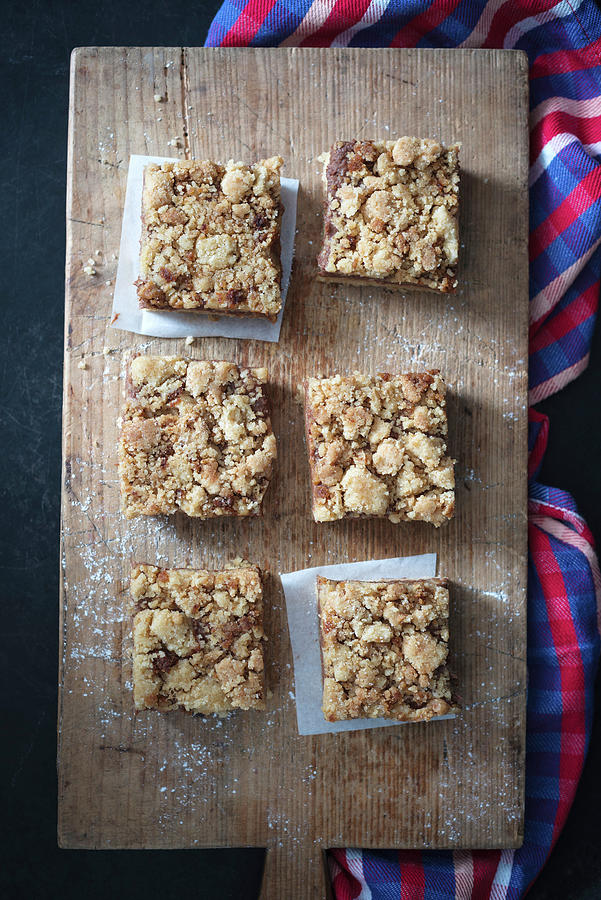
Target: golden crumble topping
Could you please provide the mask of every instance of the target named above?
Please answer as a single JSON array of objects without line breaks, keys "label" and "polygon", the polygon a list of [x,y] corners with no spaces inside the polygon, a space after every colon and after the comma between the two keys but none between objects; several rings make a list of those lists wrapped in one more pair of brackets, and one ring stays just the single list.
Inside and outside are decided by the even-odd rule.
[{"label": "golden crumble topping", "polygon": [[248,166],[231,160],[224,166],[214,162],[193,160],[147,165],[144,172],[140,277],[136,283],[140,306],[155,309],[206,310],[227,314],[264,316],[274,321],[281,308],[280,228],[281,224],[280,171],[283,161],[279,156]]},{"label": "golden crumble topping", "polygon": [[399,375],[383,374],[372,376],[356,373],[349,377],[309,378],[305,386],[306,432],[312,483],[314,520],[324,522],[349,517],[387,517],[395,523],[405,520],[421,520],[439,526],[454,513],[454,460],[447,455],[446,385],[437,370],[429,372]]},{"label": "golden crumble topping", "polygon": [[447,666],[449,597],[445,579],[439,578],[374,582],[334,581],[318,576],[317,585],[323,672],[323,713],[327,721],[382,717],[405,721],[426,720],[455,710]]},{"label": "golden crumble topping", "polygon": [[457,284],[455,276],[458,256],[458,227],[457,223],[459,176],[458,145],[445,147],[434,140],[402,137],[395,141],[368,141],[336,142],[325,156],[324,178],[326,185],[323,246],[318,261],[321,274],[344,280],[357,276],[390,286],[417,285],[445,292],[453,291]]},{"label": "golden crumble topping", "polygon": [[148,565],[136,565],[131,573],[131,594],[136,612],[133,623],[134,653],[133,664],[135,705],[137,709],[155,708],[162,710],[181,708],[193,713],[223,713],[232,709],[264,709],[262,588],[259,568],[249,565],[215,572],[189,569],[164,569]]},{"label": "golden crumble topping", "polygon": [[269,402],[262,387],[268,375],[265,369],[240,368],[230,362],[192,361],[175,357],[138,356],[132,360],[128,374],[128,393],[122,413],[119,458],[122,509],[126,516],[170,514],[180,510],[192,517],[242,516],[259,514],[262,500],[269,483],[276,454],[276,441],[272,431]]}]

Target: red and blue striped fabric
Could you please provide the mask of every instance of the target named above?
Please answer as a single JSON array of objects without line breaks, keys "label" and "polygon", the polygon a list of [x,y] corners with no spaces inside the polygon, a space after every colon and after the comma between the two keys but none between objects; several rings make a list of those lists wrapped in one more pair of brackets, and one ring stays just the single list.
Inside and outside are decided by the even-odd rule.
[{"label": "red and blue striped fabric", "polygon": [[[443,0],[434,3],[421,0],[225,0],[209,31],[207,46],[496,47],[525,50],[530,62],[531,144],[530,204],[530,400],[533,405],[562,388],[586,368],[597,309],[601,271],[601,15],[591,0],[561,0],[557,2],[518,0]],[[566,820],[584,763],[591,728],[594,680],[600,652],[601,582],[592,536],[568,493],[540,485],[537,479],[547,440],[548,419],[531,408],[530,412],[528,651],[529,674],[526,769],[526,818],[524,847],[514,851],[385,851],[337,850],[329,852],[332,883],[336,900],[498,900],[521,897],[541,870]]]}]

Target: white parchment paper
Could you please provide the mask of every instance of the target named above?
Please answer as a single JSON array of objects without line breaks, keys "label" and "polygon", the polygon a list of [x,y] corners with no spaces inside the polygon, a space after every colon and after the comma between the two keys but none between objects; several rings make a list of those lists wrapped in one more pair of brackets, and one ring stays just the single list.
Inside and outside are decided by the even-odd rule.
[{"label": "white parchment paper", "polygon": [[[331,723],[324,719],[321,707],[322,699],[322,677],[316,590],[316,576],[320,575],[335,580],[349,579],[371,581],[409,577],[414,578],[434,577],[436,573],[436,554],[425,554],[418,556],[377,560],[315,567],[281,575],[286,601],[289,630],[293,654],[298,732],[302,735],[340,732],[392,726],[406,723],[381,718],[373,719],[367,718]],[[440,719],[455,718],[450,714],[436,718]]]},{"label": "white parchment paper", "polygon": [[172,158],[138,155],[131,155],[129,165],[118,264],[113,301],[113,327],[145,335],[159,337],[219,337],[242,338],[274,342],[279,340],[285,300],[290,279],[294,248],[298,179],[281,178],[281,194],[284,211],[281,224],[282,308],[275,323],[254,318],[222,316],[215,320],[212,313],[168,310],[158,311],[140,309],[134,284],[139,274],[143,169],[147,164],[179,161]]}]

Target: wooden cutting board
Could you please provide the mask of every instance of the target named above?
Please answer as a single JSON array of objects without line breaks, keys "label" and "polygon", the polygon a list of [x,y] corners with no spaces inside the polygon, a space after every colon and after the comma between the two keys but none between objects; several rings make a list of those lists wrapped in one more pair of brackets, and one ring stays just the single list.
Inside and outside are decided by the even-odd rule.
[{"label": "wooden cutting board", "polygon": [[[326,890],[320,858],[324,848],[349,846],[434,848],[517,847],[522,841],[526,670],[527,200],[527,68],[525,55],[511,51],[452,50],[85,48],[73,52],[69,132],[59,736],[59,842],[66,848],[146,848],[268,846],[264,898],[317,898]],[[300,179],[296,260],[279,344],[201,338],[190,348],[182,340],[144,339],[109,327],[129,154],[252,160],[279,152],[286,159],[286,174]],[[279,573],[311,565],[434,551],[439,555],[439,572],[453,580],[452,648],[464,712],[454,721],[309,737],[297,736],[290,649]],[[261,521],[194,521],[181,518],[127,521],[119,514],[116,448],[123,354],[132,349],[268,367],[280,458]],[[308,374],[354,371],[400,371],[438,366],[453,388],[449,404],[451,452],[457,457],[457,516],[447,527],[357,520],[326,525],[312,523],[298,384]],[[393,138],[407,133],[463,142],[461,287],[454,297],[317,284],[314,271],[321,230],[320,153],[336,139]],[[219,566],[240,554],[268,570],[266,597],[271,697],[265,714],[241,713],[216,721],[178,714],[132,713],[128,573],[133,560],[166,565]],[[90,256],[96,260],[96,276],[82,270]]]}]

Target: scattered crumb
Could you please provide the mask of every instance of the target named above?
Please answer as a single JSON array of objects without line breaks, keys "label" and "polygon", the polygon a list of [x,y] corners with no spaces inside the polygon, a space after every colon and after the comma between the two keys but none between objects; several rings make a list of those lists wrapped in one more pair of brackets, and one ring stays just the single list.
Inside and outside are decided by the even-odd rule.
[{"label": "scattered crumb", "polygon": [[166,99],[164,95],[159,93],[154,93],[154,98],[155,102],[162,102]]},{"label": "scattered crumb", "polygon": [[83,370],[87,369],[87,362],[83,359],[81,359],[78,363],[78,368]]},{"label": "scattered crumb", "polygon": [[89,263],[85,265],[84,264],[83,269],[84,273],[90,276],[94,276],[97,274],[94,265],[90,265]]},{"label": "scattered crumb", "polygon": [[170,146],[177,147],[181,147],[182,143],[181,138],[177,137],[174,137],[173,139],[167,142],[167,145]]},{"label": "scattered crumb", "polygon": [[112,260],[116,260],[117,258],[117,256],[114,252],[113,254],[112,252],[111,257]]},{"label": "scattered crumb", "polygon": [[110,280],[106,280],[105,283],[106,286],[108,286],[112,285],[112,281]]},{"label": "scattered crumb", "polygon": [[95,255],[98,256],[100,256],[102,254],[102,250],[98,248],[95,251]]},{"label": "scattered crumb", "polygon": [[110,347],[104,346],[102,352],[104,356],[106,356],[110,355],[112,351]]},{"label": "scattered crumb", "polygon": [[187,336],[185,339],[185,344],[189,346],[193,344],[195,340],[196,339],[192,336]]}]

